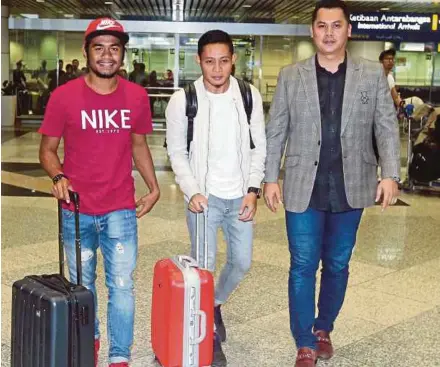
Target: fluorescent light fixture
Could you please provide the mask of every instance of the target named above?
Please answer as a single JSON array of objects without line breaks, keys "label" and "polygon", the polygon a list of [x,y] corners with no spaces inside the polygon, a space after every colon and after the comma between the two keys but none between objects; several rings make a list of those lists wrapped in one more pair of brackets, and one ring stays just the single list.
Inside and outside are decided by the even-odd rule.
[{"label": "fluorescent light fixture", "polygon": [[401,42],[400,47],[400,51],[414,51],[423,52],[425,48],[425,44],[423,43],[417,43],[405,42]]},{"label": "fluorescent light fixture", "polygon": [[245,4],[241,6],[244,8],[250,8],[253,6],[249,4]]},{"label": "fluorescent light fixture", "polygon": [[72,18],[75,16],[72,14],[64,14],[64,17],[67,18]]},{"label": "fluorescent light fixture", "polygon": [[114,3],[111,1],[105,1],[105,4],[107,5],[111,5]]},{"label": "fluorescent light fixture", "polygon": [[380,10],[385,11],[387,11],[391,9],[387,7],[383,7],[385,8],[380,8]]},{"label": "fluorescent light fixture", "polygon": [[38,19],[39,17],[39,15],[37,14],[31,14],[21,13],[20,15],[25,18],[34,19]]},{"label": "fluorescent light fixture", "polygon": [[36,2],[40,3],[44,3],[46,1],[44,0],[36,0]]},{"label": "fluorescent light fixture", "polygon": [[118,15],[122,15],[125,14],[121,11],[115,11],[115,14]]}]

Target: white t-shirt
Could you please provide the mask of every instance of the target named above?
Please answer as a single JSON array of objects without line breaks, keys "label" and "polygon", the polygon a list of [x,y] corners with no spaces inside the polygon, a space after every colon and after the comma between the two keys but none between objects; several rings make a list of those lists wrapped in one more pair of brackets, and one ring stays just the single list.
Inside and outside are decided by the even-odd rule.
[{"label": "white t-shirt", "polygon": [[395,85],[395,80],[391,72],[389,74],[388,72],[387,78],[390,89],[390,90],[394,88],[396,84]]},{"label": "white t-shirt", "polygon": [[241,137],[238,111],[233,99],[231,87],[223,94],[214,94],[207,91],[210,104],[209,135],[208,158],[207,187],[207,192],[222,199],[235,199],[243,196],[242,188],[243,186],[243,175],[240,165],[243,155],[241,151]]}]

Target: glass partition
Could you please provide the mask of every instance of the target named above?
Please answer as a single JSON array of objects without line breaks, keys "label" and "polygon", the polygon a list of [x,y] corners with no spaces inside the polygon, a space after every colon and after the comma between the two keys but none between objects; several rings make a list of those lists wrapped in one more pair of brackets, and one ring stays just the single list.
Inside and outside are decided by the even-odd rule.
[{"label": "glass partition", "polygon": [[57,68],[59,52],[59,32],[35,31],[10,30],[10,70],[12,70],[12,77],[11,84],[13,92],[17,98],[16,116],[32,116],[35,118],[43,115],[47,104],[50,93],[51,80],[57,75],[51,72]]},{"label": "glass partition", "polygon": [[[58,86],[88,71],[82,51],[84,32],[28,30],[10,30],[10,59],[13,89],[17,96],[17,115],[24,117],[29,116],[42,118],[51,92]],[[155,33],[131,32],[123,67],[120,72],[122,76],[149,89],[154,120],[164,121],[164,112],[170,95],[175,91],[174,86],[183,87],[189,82],[196,80],[201,74],[200,68],[196,61],[197,43],[201,33]],[[308,36],[298,36],[232,35],[234,46],[238,57],[235,68],[235,76],[253,83],[261,92],[266,112],[269,108],[281,68],[311,56],[315,51],[312,41]],[[440,83],[440,54],[426,50],[425,52],[397,51],[395,74],[397,85],[404,97],[409,94],[419,93],[425,101],[429,100],[435,103],[440,103],[439,91]],[[377,49],[380,45],[370,50],[367,46],[363,48],[363,57],[377,59]],[[173,74],[178,69],[177,75]]]},{"label": "glass partition", "polygon": [[432,81],[433,63],[432,52],[404,52],[400,51],[396,53],[395,66],[396,83],[400,86],[430,86]]}]

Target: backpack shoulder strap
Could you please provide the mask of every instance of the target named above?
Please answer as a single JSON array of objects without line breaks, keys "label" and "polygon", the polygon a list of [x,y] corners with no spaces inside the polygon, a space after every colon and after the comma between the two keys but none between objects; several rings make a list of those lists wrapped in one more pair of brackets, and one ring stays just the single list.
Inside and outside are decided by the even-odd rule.
[{"label": "backpack shoulder strap", "polygon": [[[239,86],[243,101],[244,108],[247,116],[247,120],[249,125],[251,124],[251,117],[253,109],[253,101],[251,88],[248,82],[245,81],[240,79],[237,79],[237,81]],[[252,137],[251,132],[249,132],[250,134],[250,145],[251,149],[254,149],[255,147]]]},{"label": "backpack shoulder strap", "polygon": [[197,110],[198,106],[196,89],[193,81],[184,87],[185,94],[186,100],[186,115],[188,119],[187,136],[187,149],[189,153],[190,145],[193,139],[194,125],[194,119],[197,114]]}]

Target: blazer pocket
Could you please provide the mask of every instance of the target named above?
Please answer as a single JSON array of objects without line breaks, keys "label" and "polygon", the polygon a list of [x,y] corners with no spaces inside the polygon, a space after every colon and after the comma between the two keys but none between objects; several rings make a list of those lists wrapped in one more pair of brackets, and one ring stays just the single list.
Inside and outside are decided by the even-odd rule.
[{"label": "blazer pocket", "polygon": [[368,154],[366,151],[363,151],[363,159],[367,164],[376,165],[377,167],[378,163],[376,157],[373,155]]},{"label": "blazer pocket", "polygon": [[285,161],[284,166],[287,167],[293,167],[297,165],[298,165],[300,158],[299,154],[294,156],[287,156],[285,157]]}]

